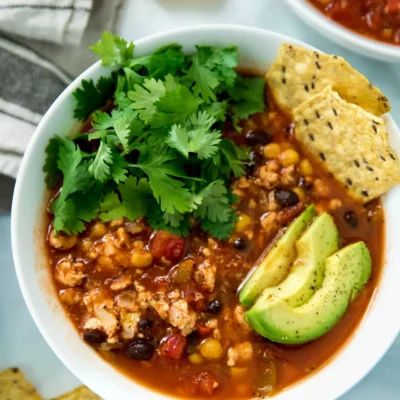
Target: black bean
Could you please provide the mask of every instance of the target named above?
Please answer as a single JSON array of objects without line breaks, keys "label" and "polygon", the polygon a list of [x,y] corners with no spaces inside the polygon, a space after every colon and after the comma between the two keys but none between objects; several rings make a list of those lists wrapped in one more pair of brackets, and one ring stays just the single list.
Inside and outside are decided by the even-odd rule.
[{"label": "black bean", "polygon": [[250,161],[256,164],[261,164],[265,161],[263,159],[257,152],[253,151],[250,154]]},{"label": "black bean", "polygon": [[138,326],[138,330],[141,331],[141,332],[150,330],[153,324],[153,321],[148,319],[143,319],[139,321]]},{"label": "black bean", "polygon": [[245,239],[241,238],[237,238],[234,243],[234,247],[238,250],[245,250],[247,247],[247,241]]},{"label": "black bean", "polygon": [[129,343],[125,351],[126,355],[130,358],[137,360],[148,360],[152,358],[154,351],[154,342],[144,339],[135,339]]},{"label": "black bean", "polygon": [[356,213],[352,211],[349,211],[344,214],[344,219],[350,226],[354,228],[357,227],[358,223],[358,218]]},{"label": "black bean", "polygon": [[99,344],[105,341],[107,336],[106,335],[105,333],[99,330],[88,330],[90,331],[86,331],[83,335],[83,339],[87,342],[93,344]]},{"label": "black bean", "polygon": [[215,301],[211,301],[208,305],[208,312],[209,312],[213,314],[218,314],[222,309],[222,305],[220,301],[218,300],[213,300]]},{"label": "black bean", "polygon": [[264,145],[270,143],[271,141],[271,135],[266,131],[259,129],[257,130],[249,131],[246,135],[246,143],[250,146],[260,145]]},{"label": "black bean", "polygon": [[187,343],[188,347],[191,346],[195,346],[197,341],[199,337],[199,333],[196,331],[194,331],[188,335],[187,338]]},{"label": "black bean", "polygon": [[294,191],[285,189],[277,189],[274,191],[274,195],[275,199],[281,206],[286,207],[292,206],[298,203],[299,202],[299,198],[297,194]]}]

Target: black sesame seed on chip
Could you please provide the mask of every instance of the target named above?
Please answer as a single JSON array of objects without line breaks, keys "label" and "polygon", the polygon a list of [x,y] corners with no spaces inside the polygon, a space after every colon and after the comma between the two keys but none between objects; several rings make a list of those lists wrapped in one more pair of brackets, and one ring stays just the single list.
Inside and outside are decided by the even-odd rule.
[{"label": "black sesame seed on chip", "polygon": [[359,164],[358,160],[354,160],[354,162],[355,166],[359,168],[360,166],[360,162]]},{"label": "black sesame seed on chip", "polygon": [[313,142],[315,140],[314,135],[311,133],[309,133],[309,137]]},{"label": "black sesame seed on chip", "polygon": [[307,92],[309,91],[308,85],[305,85],[304,87]]},{"label": "black sesame seed on chip", "polygon": [[353,183],[351,179],[349,178],[347,178],[346,181],[348,184],[348,185],[352,186]]},{"label": "black sesame seed on chip", "polygon": [[362,190],[362,192],[361,192],[364,197],[368,197],[368,192],[366,190]]},{"label": "black sesame seed on chip", "polygon": [[320,69],[321,69],[321,67],[319,63],[317,62],[315,63],[317,68]]},{"label": "black sesame seed on chip", "polygon": [[320,158],[324,161],[326,161],[326,157],[325,157],[324,153],[320,152],[322,153],[319,153]]},{"label": "black sesame seed on chip", "polygon": [[282,83],[285,84],[286,84],[286,78],[282,78]]},{"label": "black sesame seed on chip", "polygon": [[372,125],[373,129],[375,133],[376,135],[377,133],[377,129],[375,125]]},{"label": "black sesame seed on chip", "polygon": [[389,153],[390,157],[394,160],[396,160],[395,156],[391,153]]},{"label": "black sesame seed on chip", "polygon": [[384,161],[386,161],[386,160],[381,154],[380,158]]},{"label": "black sesame seed on chip", "polygon": [[303,121],[306,126],[308,126],[309,123],[307,119],[304,119]]},{"label": "black sesame seed on chip", "polygon": [[330,129],[333,130],[333,126],[331,122],[329,121],[328,120],[327,124]]},{"label": "black sesame seed on chip", "polygon": [[317,113],[315,113],[317,118],[319,119],[320,117],[320,115],[318,111],[315,112]]},{"label": "black sesame seed on chip", "polygon": [[335,116],[337,116],[338,115],[336,109],[334,108],[332,109]]}]

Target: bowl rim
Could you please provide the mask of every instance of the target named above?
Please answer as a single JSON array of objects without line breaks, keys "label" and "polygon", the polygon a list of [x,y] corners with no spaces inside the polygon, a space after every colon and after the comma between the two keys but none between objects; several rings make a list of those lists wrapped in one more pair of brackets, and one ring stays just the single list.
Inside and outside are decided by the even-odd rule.
[{"label": "bowl rim", "polygon": [[[285,400],[297,400],[300,393],[306,396],[311,400],[320,400],[321,390],[325,393],[330,393],[330,399],[336,399],[350,389],[364,377],[376,364],[383,356],[392,344],[400,331],[400,320],[392,319],[389,332],[385,333],[383,340],[379,340],[375,347],[369,352],[363,352],[367,343],[364,338],[357,341],[358,332],[366,332],[366,328],[362,329],[369,318],[366,314],[356,332],[330,360],[315,373],[291,386],[284,391],[279,393],[275,398]],[[66,353],[67,346],[62,346],[49,334],[46,321],[42,317],[35,302],[30,283],[25,277],[21,255],[24,250],[18,236],[19,217],[24,197],[24,182],[29,171],[29,161],[35,151],[35,146],[48,121],[54,118],[57,110],[71,95],[73,90],[79,86],[82,79],[89,79],[103,69],[99,60],[76,78],[60,95],[51,106],[42,119],[35,131],[29,143],[20,167],[15,187],[12,205],[11,222],[11,230],[12,250],[16,272],[22,294],[33,319],[40,332],[57,356],[71,372],[86,385],[109,400],[113,399],[110,390],[100,389],[101,384],[93,381],[86,372],[76,365]],[[176,35],[195,34],[204,34],[207,30],[213,33],[225,32],[225,34],[258,35],[266,40],[292,43],[308,48],[313,48],[304,42],[276,32],[258,28],[228,24],[203,24],[163,31],[134,41],[136,46],[145,45],[160,39],[168,41],[170,36]],[[148,398],[155,399],[171,399],[171,395],[157,392],[138,382],[132,381],[137,390],[148,390]],[[364,358],[357,369],[349,367],[348,362],[358,347],[358,354],[363,354]],[[400,137],[400,132],[390,115],[387,115],[387,122],[395,132],[396,137]],[[339,375],[341,380],[340,385],[336,380],[319,379],[323,376],[332,378],[332,374]],[[381,289],[384,279],[383,273],[379,287]],[[317,389],[317,380],[320,384],[321,389]],[[397,298],[400,307],[400,292]],[[376,295],[371,304],[376,302]],[[389,251],[385,247],[385,254]],[[388,269],[385,264],[384,271]],[[370,332],[373,326],[369,326]]]},{"label": "bowl rim", "polygon": [[367,54],[371,57],[381,59],[381,56],[389,57],[390,59],[400,61],[400,45],[395,45],[383,42],[375,39],[369,38],[351,30],[330,19],[314,6],[306,0],[285,0],[288,6],[292,8],[298,15],[314,29],[319,31],[321,29],[320,33],[333,40],[332,36],[336,37],[336,42],[344,46],[346,46],[343,41],[357,47],[351,49],[355,51],[362,51],[365,55]]}]

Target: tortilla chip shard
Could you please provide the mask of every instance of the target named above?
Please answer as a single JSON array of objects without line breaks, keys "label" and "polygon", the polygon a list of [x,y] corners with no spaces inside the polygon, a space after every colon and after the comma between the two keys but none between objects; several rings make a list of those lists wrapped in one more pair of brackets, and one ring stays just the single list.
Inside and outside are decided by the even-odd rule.
[{"label": "tortilla chip shard", "polygon": [[42,400],[42,398],[35,388],[30,382],[26,380],[22,371],[17,368],[12,368],[5,370],[0,373],[0,400],[15,400],[19,399],[28,400]]},{"label": "tortilla chip shard", "polygon": [[295,108],[330,85],[337,91],[342,98],[351,103],[358,105],[366,111],[378,116],[390,111],[390,105],[387,99],[380,90],[370,83],[368,79],[355,69],[341,57],[323,54],[316,51],[293,46],[288,44],[283,44],[280,49],[279,55],[266,74],[266,81],[276,102],[282,109],[291,114]]},{"label": "tortilla chip shard", "polygon": [[365,203],[383,194],[400,182],[400,167],[398,157],[390,144],[384,120],[365,111],[361,107],[347,102],[340,97],[329,85],[323,91],[306,101],[294,110],[295,136],[302,144],[304,148],[323,164],[327,170],[333,174],[335,178],[344,185],[349,195],[356,200]]},{"label": "tortilla chip shard", "polygon": [[84,386],[80,386],[74,390],[61,396],[56,399],[52,399],[55,400],[100,400],[102,399],[91,391],[91,390]]}]

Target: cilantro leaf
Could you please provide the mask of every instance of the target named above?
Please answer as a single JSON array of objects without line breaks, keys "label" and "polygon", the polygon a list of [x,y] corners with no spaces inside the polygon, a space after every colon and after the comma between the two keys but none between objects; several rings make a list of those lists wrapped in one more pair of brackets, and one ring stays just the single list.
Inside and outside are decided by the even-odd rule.
[{"label": "cilantro leaf", "polygon": [[78,88],[72,93],[77,102],[74,112],[74,117],[80,120],[88,118],[92,112],[104,106],[109,99],[112,98],[115,88],[114,82],[112,78],[101,77],[95,85],[92,80],[82,80],[82,88]]},{"label": "cilantro leaf", "polygon": [[45,150],[46,154],[46,158],[45,163],[43,167],[43,171],[46,172],[45,181],[47,185],[48,189],[52,189],[56,186],[59,181],[61,177],[61,172],[57,165],[58,159],[59,146],[62,142],[60,138],[56,136],[56,137],[50,139],[48,144]]},{"label": "cilantro leaf", "polygon": [[51,210],[55,216],[53,224],[56,232],[63,231],[68,234],[76,234],[85,230],[84,222],[89,222],[96,217],[98,212],[101,198],[99,190],[92,190],[92,191],[84,194],[78,193],[73,194],[69,199],[65,200],[60,196],[51,204]]},{"label": "cilantro leaf", "polygon": [[211,126],[216,122],[215,118],[211,117],[205,112],[200,112],[196,115],[192,115],[189,120],[188,124],[184,127],[180,125],[173,125],[167,139],[167,143],[181,153],[187,159],[190,153],[197,153],[199,159],[206,159],[212,157],[218,150],[218,146],[220,142],[221,132],[216,130],[210,130]]},{"label": "cilantro leaf", "polygon": [[118,191],[120,195],[120,198],[116,192],[108,193],[104,198],[100,206],[100,212],[99,217],[104,221],[108,221],[119,218],[125,217],[132,221],[140,217],[147,215],[152,208],[148,206],[154,201],[148,180],[143,178],[138,181],[136,177],[130,176],[125,182],[118,185]]},{"label": "cilantro leaf", "polygon": [[248,159],[248,153],[237,146],[231,141],[226,139],[222,139],[220,145],[221,156],[219,164],[220,168],[227,177],[231,175],[231,172],[237,178],[243,176],[245,171],[244,168],[245,163]]},{"label": "cilantro leaf", "polygon": [[146,173],[149,178],[151,188],[155,198],[160,205],[162,211],[166,211],[173,215],[177,211],[183,213],[192,211],[196,206],[200,199],[188,189],[181,180],[175,179],[174,177],[184,176],[183,172],[176,163],[170,162],[174,159],[168,156],[156,155],[151,155],[141,163],[131,166],[140,168]]},{"label": "cilantro leaf", "polygon": [[151,127],[154,128],[168,127],[185,120],[195,113],[202,101],[194,96],[188,88],[182,85],[173,85],[172,81],[169,81],[169,89],[155,104],[157,111],[151,121]]},{"label": "cilantro leaf", "polygon": [[157,207],[147,218],[148,223],[153,229],[158,230],[166,230],[176,235],[186,237],[189,233],[190,223],[189,214],[182,214],[177,212],[173,214],[169,214],[168,212],[163,212]]},{"label": "cilantro leaf", "polygon": [[104,141],[100,141],[100,146],[98,150],[95,158],[93,162],[89,167],[89,171],[97,181],[104,182],[109,178],[110,174],[110,163],[111,165],[113,160],[112,157],[112,150]]},{"label": "cilantro leaf", "polygon": [[57,166],[63,174],[63,184],[60,197],[64,200],[73,193],[89,189],[93,183],[89,169],[91,161],[86,160],[82,161],[83,156],[80,150],[72,140],[68,138],[63,138],[59,146]]},{"label": "cilantro leaf", "polygon": [[145,67],[147,71],[148,76],[158,79],[163,77],[168,74],[175,76],[178,75],[179,71],[183,68],[186,60],[186,57],[182,51],[182,47],[178,44],[170,44],[162,47],[152,54],[148,56],[139,57],[131,61],[129,65],[133,69]]},{"label": "cilantro leaf", "polygon": [[235,70],[238,64],[238,51],[237,47],[233,46],[225,48],[219,48],[208,46],[197,46],[198,56],[200,60],[202,60],[206,67],[210,69],[215,71],[219,78],[227,87],[231,87],[234,84],[237,74]]},{"label": "cilantro leaf", "polygon": [[245,119],[253,114],[264,111],[265,108],[264,93],[265,82],[263,78],[253,77],[238,77],[234,86],[228,89],[229,94],[231,97],[231,102],[232,106],[231,109],[236,119]]},{"label": "cilantro leaf", "polygon": [[216,48],[208,46],[196,46],[198,52],[192,58],[192,64],[187,73],[186,79],[193,85],[193,90],[196,96],[200,96],[207,104],[216,100],[216,91],[219,86],[228,87],[232,86],[236,78],[235,68],[238,64],[237,47],[221,48]]},{"label": "cilantro leaf", "polygon": [[119,154],[114,152],[113,154],[112,152],[112,162],[110,165],[110,173],[113,179],[117,184],[123,182],[127,179],[128,171],[128,162]]},{"label": "cilantro leaf", "polygon": [[92,51],[100,56],[103,65],[111,68],[118,66],[124,66],[129,64],[133,57],[134,44],[132,43],[128,44],[125,40],[106,31],[104,31],[102,35],[102,39],[98,41],[95,45],[89,47]]},{"label": "cilantro leaf", "polygon": [[223,223],[228,222],[231,218],[233,211],[227,194],[227,190],[225,184],[222,180],[218,180],[211,183],[200,192],[198,196],[202,197],[202,202],[194,212],[194,216],[203,220],[206,219],[213,223],[218,222]]},{"label": "cilantro leaf", "polygon": [[143,86],[135,85],[135,91],[128,91],[128,96],[133,102],[131,105],[132,108],[139,111],[139,116],[144,122],[149,123],[157,110],[155,103],[165,94],[166,90],[164,85],[161,80],[156,80],[154,78],[150,79],[146,79],[143,84]]},{"label": "cilantro leaf", "polygon": [[220,240],[224,240],[229,238],[232,232],[235,228],[235,222],[238,218],[236,213],[232,213],[231,220],[225,223],[213,222],[207,219],[201,220],[201,226],[204,231],[210,233],[214,237]]}]

